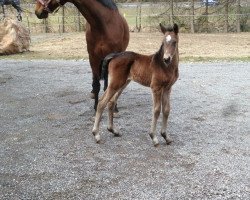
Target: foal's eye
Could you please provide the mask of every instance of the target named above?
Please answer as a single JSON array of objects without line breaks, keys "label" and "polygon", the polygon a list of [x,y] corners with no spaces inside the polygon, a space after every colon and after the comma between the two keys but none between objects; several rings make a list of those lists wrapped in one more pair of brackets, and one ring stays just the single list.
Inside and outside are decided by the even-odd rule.
[{"label": "foal's eye", "polygon": [[176,43],[176,41],[172,41],[172,45],[175,46],[176,46],[177,41]]}]

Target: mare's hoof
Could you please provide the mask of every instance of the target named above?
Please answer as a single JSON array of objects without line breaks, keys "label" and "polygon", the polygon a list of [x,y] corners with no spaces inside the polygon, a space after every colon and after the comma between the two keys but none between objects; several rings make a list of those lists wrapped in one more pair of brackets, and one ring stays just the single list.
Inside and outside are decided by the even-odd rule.
[{"label": "mare's hoof", "polygon": [[95,99],[95,95],[92,91],[90,94],[90,98],[93,99]]}]

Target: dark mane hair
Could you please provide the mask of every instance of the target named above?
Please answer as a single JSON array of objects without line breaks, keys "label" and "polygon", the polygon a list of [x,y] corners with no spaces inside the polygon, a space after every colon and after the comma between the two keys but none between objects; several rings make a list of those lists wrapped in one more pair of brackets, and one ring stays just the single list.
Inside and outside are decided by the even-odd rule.
[{"label": "dark mane hair", "polygon": [[114,0],[96,0],[104,6],[113,10],[114,10],[118,9],[116,5],[113,1]]}]

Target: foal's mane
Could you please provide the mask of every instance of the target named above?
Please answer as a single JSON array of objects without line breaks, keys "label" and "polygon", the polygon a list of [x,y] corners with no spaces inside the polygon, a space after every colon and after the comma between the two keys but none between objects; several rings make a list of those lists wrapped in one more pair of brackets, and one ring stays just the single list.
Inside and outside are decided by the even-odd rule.
[{"label": "foal's mane", "polygon": [[116,4],[112,1],[114,0],[96,0],[104,6],[113,10],[116,10],[117,8]]}]

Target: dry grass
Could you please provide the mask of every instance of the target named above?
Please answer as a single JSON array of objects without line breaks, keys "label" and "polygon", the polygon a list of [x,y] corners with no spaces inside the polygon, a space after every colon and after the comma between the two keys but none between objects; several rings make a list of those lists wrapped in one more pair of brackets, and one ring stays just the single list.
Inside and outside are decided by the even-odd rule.
[{"label": "dry grass", "polygon": [[[250,33],[242,33],[240,34],[180,34],[180,42],[179,46],[180,52],[181,61],[199,61],[222,60],[250,60]],[[57,34],[44,34],[32,36],[30,51],[22,54],[8,56],[8,58],[23,59],[87,59],[88,56],[86,48],[85,35],[82,31],[81,33],[66,33],[61,35]],[[162,37],[160,33],[131,33],[130,38],[130,43],[127,49],[133,51],[144,54],[152,54],[159,48]]]}]

